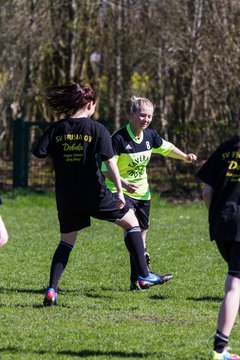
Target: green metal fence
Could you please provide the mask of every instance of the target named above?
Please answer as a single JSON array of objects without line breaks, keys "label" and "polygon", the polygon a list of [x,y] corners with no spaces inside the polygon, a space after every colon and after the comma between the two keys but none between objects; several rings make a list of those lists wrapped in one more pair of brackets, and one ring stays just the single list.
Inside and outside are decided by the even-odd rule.
[{"label": "green metal fence", "polygon": [[13,133],[13,159],[12,182],[13,188],[31,188],[35,190],[45,189],[54,187],[54,174],[51,159],[32,160],[31,155],[34,145],[43,132],[50,123],[44,122],[32,122],[19,118],[14,122]]},{"label": "green metal fence", "polygon": [[[35,190],[53,190],[55,180],[53,167],[51,158],[35,160],[31,160],[31,153],[37,142],[40,137],[49,125],[49,122],[33,122],[18,118],[13,123],[13,154],[4,159],[0,156],[0,188],[10,189],[13,188],[27,188]],[[170,192],[175,194],[176,192],[180,194],[189,194],[191,188],[194,195],[196,188],[199,193],[198,185],[194,178],[193,171],[190,167],[178,162],[178,170],[176,171],[173,159],[168,160],[153,154],[151,161],[148,167],[148,172],[151,188],[161,194]]]}]

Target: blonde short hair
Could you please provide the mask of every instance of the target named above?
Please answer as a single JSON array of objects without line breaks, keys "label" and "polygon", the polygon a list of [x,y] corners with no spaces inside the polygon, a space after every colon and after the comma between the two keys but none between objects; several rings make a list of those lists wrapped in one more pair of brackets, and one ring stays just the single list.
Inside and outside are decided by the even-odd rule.
[{"label": "blonde short hair", "polygon": [[133,96],[132,95],[131,101],[132,105],[131,103],[131,112],[135,113],[142,105],[145,105],[153,107],[153,110],[155,107],[151,101],[149,99],[141,97]]}]

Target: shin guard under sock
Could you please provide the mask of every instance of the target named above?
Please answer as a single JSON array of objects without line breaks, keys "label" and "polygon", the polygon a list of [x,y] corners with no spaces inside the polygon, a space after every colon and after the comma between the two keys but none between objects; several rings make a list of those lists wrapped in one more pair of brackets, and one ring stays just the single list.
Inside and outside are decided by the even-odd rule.
[{"label": "shin guard under sock", "polygon": [[144,254],[144,247],[141,232],[141,230],[139,226],[138,226],[126,230],[125,237],[125,243],[128,250],[135,264],[138,274],[139,275],[143,277],[147,277],[148,275],[148,270],[146,260],[146,258]]},{"label": "shin guard under sock", "polygon": [[49,287],[54,288],[55,291],[57,291],[58,285],[58,283],[65,268],[68,262],[70,253],[73,247],[73,246],[62,241],[61,240],[54,254],[52,261],[51,269],[50,274],[50,278]]}]

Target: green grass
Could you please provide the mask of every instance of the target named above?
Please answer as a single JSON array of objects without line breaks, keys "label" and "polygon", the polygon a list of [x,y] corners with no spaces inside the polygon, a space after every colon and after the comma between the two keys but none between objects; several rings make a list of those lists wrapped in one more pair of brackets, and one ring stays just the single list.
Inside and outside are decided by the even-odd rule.
[{"label": "green grass", "polygon": [[[59,306],[48,308],[42,307],[43,293],[48,283],[50,265],[53,253],[59,241],[58,224],[56,213],[54,196],[50,194],[40,195],[24,192],[10,192],[3,195],[4,203],[0,210],[9,232],[10,238],[8,244],[0,250],[0,359],[15,359],[19,360],[52,359],[136,359],[140,358],[153,359],[208,359],[212,346],[217,314],[223,294],[226,266],[218,254],[214,243],[209,242],[207,223],[207,213],[202,203],[196,203],[189,205],[173,205],[154,196],[152,204],[148,249],[153,259],[152,267],[157,271],[174,273],[174,277],[169,283],[155,287],[145,292],[130,292],[128,255],[123,242],[121,229],[109,223],[93,220],[92,227],[84,230],[80,233],[67,268],[60,282]],[[236,323],[232,333],[230,344],[234,351],[239,351],[239,344],[237,338],[240,323]]]}]

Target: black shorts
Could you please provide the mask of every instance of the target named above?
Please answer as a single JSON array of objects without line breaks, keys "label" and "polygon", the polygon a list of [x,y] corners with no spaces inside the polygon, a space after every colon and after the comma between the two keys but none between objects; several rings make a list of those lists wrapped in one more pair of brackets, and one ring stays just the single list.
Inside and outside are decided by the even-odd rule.
[{"label": "black shorts", "polygon": [[124,196],[126,200],[126,202],[130,203],[135,210],[135,214],[137,218],[141,229],[143,230],[147,230],[149,226],[150,212],[150,200],[138,200],[130,197],[124,194]]},{"label": "black shorts", "polygon": [[78,231],[91,225],[91,217],[111,222],[115,222],[122,219],[132,206],[130,203],[126,203],[122,209],[119,209],[116,204],[116,195],[109,192],[107,198],[104,198],[104,202],[101,203],[97,206],[90,208],[86,205],[87,206],[81,209],[81,206],[73,208],[67,207],[60,210],[58,208],[58,218],[60,226],[60,233],[68,233]]},{"label": "black shorts", "polygon": [[228,266],[228,274],[235,277],[240,278],[240,242],[232,241],[220,241],[216,240],[216,243],[220,253],[225,261],[227,262]]}]

